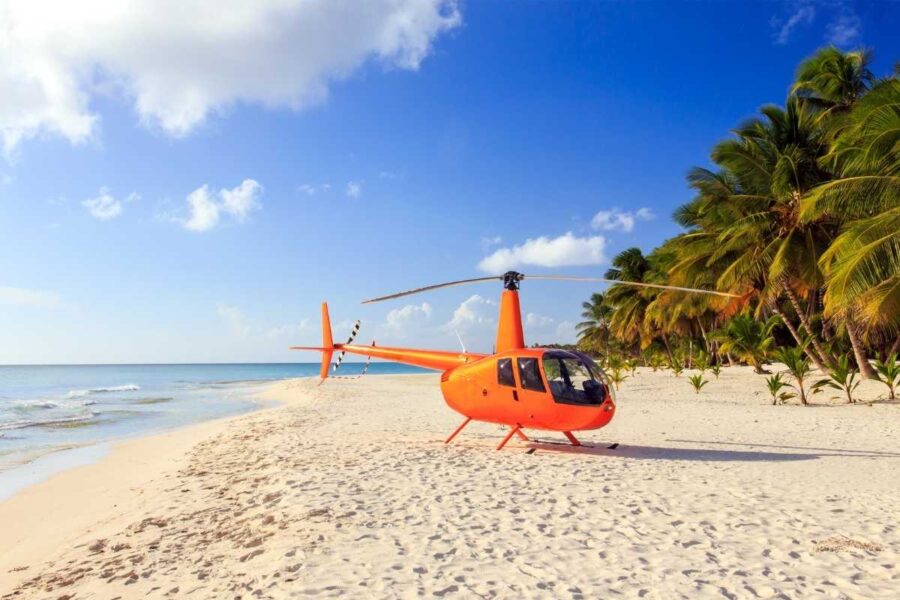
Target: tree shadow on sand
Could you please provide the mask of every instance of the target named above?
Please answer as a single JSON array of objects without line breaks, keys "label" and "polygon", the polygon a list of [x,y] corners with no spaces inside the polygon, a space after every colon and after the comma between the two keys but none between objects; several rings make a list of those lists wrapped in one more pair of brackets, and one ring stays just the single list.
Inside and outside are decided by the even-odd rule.
[{"label": "tree shadow on sand", "polygon": [[717,462],[725,461],[746,462],[778,462],[812,460],[823,456],[817,453],[804,453],[725,450],[702,448],[686,448],[631,445],[621,444],[613,450],[606,445],[590,445],[574,446],[561,442],[541,440],[533,440],[525,445],[537,453],[547,452],[586,455],[608,458],[625,458],[639,460],[663,460]]},{"label": "tree shadow on sand", "polygon": [[730,442],[699,440],[669,439],[667,441],[679,443],[686,443],[716,445],[741,446],[755,448],[766,448],[790,450],[795,450],[814,451],[820,453],[818,456],[848,456],[878,458],[879,457],[887,457],[900,458],[900,452],[878,450],[835,448],[814,447],[808,446],[798,446],[775,444],[769,444],[742,442]]}]

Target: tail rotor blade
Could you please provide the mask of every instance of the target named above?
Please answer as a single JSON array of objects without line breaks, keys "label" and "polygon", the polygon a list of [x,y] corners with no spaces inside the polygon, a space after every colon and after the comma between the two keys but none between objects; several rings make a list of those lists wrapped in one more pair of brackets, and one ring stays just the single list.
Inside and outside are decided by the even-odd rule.
[{"label": "tail rotor blade", "polygon": [[[357,320],[354,325],[346,343],[346,345],[350,345],[358,334],[361,326],[361,321]],[[337,360],[333,366],[333,373],[337,372],[346,354],[346,351],[342,350],[338,356]]]}]

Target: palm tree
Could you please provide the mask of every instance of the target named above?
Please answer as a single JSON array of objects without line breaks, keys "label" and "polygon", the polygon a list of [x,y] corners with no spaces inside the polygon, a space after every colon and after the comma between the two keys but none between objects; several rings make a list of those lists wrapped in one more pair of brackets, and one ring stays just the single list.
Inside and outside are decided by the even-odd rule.
[{"label": "palm tree", "polygon": [[721,341],[723,351],[730,352],[748,364],[754,367],[755,372],[761,374],[766,372],[761,368],[773,343],[772,330],[779,322],[778,317],[772,317],[763,323],[749,316],[743,315],[732,318],[724,328],[713,333],[713,337]]},{"label": "palm tree", "polygon": [[838,113],[848,111],[855,102],[866,94],[876,79],[869,68],[872,56],[870,51],[864,50],[845,52],[831,46],[818,51],[799,65],[792,90],[793,94],[821,110],[823,118],[831,117]]},{"label": "palm tree", "polygon": [[826,276],[825,316],[844,318],[858,366],[865,377],[874,378],[875,374],[866,357],[859,336],[881,331],[894,336],[900,331],[900,80],[893,78],[881,83],[857,103],[845,118],[845,124],[828,155],[821,159],[840,176],[816,187],[805,198],[801,216],[806,221],[830,219],[840,224],[840,233],[820,259],[820,265]]},{"label": "palm tree", "polygon": [[[814,307],[823,278],[817,262],[831,236],[829,229],[819,222],[801,223],[797,217],[803,192],[827,176],[816,161],[827,149],[815,123],[816,113],[796,98],[790,98],[785,109],[772,106],[763,107],[761,118],[751,119],[734,131],[735,137],[718,143],[711,156],[722,171],[694,170],[688,180],[699,193],[691,204],[679,210],[675,217],[696,227],[676,245],[676,269],[693,268],[695,275],[716,273],[716,288],[747,295],[745,299],[758,298],[757,315],[764,309],[779,315],[799,344],[811,339],[810,358],[821,368],[834,362],[820,342],[809,318],[810,307]],[[781,296],[788,299],[805,335],[796,329],[780,303]]]},{"label": "palm tree", "polygon": [[603,351],[605,355],[609,355],[609,321],[614,310],[606,301],[604,294],[600,293],[593,293],[589,301],[582,303],[583,311],[581,315],[585,320],[575,325],[578,332],[578,344],[586,350],[597,352]]},{"label": "palm tree", "polygon": [[[646,308],[655,290],[613,284],[606,292],[607,302],[616,308],[610,320],[610,330],[615,337],[627,343],[632,343],[642,341]],[[642,282],[650,269],[650,263],[639,248],[629,248],[616,255],[612,260],[612,267],[605,273],[605,278],[614,280]]]},{"label": "palm tree", "polygon": [[[761,322],[775,314],[795,339],[797,348],[818,368],[830,375],[842,366],[830,351],[848,339],[862,375],[875,376],[866,354],[876,349],[882,357],[900,347],[900,273],[900,71],[878,82],[869,69],[870,55],[867,51],[846,52],[826,47],[802,63],[784,107],[767,106],[712,149],[713,169],[693,168],[687,179],[696,196],[676,211],[674,218],[686,230],[647,254],[634,247],[617,255],[607,276],[611,279],[707,288],[736,293],[738,298],[726,299],[612,285],[604,297],[612,312],[608,319],[610,335],[630,345],[639,342],[643,348],[660,338],[672,362],[673,343],[702,339],[709,352],[738,351],[740,343],[726,342],[721,333],[728,330],[737,315],[752,315]],[[745,351],[739,356],[758,367],[759,357]]]}]

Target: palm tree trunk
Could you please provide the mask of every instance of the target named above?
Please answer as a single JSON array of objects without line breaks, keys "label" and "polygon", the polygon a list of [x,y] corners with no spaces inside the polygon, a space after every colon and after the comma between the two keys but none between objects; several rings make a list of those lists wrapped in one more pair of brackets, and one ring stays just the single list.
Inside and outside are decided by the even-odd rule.
[{"label": "palm tree trunk", "polygon": [[866,357],[865,350],[856,330],[857,326],[854,320],[848,314],[847,319],[846,328],[853,350],[855,359],[861,375],[866,379],[878,379],[877,374]]},{"label": "palm tree trunk", "polygon": [[674,360],[669,344],[669,342],[664,332],[661,335],[668,357],[670,366],[674,364]]},{"label": "palm tree trunk", "polygon": [[900,337],[899,335],[891,347],[888,353],[888,355],[900,353]]},{"label": "palm tree trunk", "polygon": [[810,349],[808,345],[804,343],[798,332],[794,326],[783,312],[777,305],[777,301],[772,299],[769,304],[774,313],[781,319],[796,341],[799,347],[803,348],[805,352],[815,366],[817,368],[824,373],[828,373],[829,369],[826,368],[817,354]]},{"label": "palm tree trunk", "polygon": [[698,316],[697,321],[703,338],[706,351],[709,355],[710,351],[710,345],[707,336],[706,331],[702,323],[702,321]]},{"label": "palm tree trunk", "polygon": [[799,301],[794,291],[787,285],[783,283],[781,286],[787,296],[799,318],[802,326],[805,330],[810,340],[821,360],[832,368],[836,368],[836,363],[833,357],[823,349],[820,341],[812,328],[805,312],[801,309]]}]

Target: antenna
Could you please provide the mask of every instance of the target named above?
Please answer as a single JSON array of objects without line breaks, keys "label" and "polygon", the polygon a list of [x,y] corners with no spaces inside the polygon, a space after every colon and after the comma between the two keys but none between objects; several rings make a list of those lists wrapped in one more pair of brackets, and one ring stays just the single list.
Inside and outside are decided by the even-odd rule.
[{"label": "antenna", "polygon": [[457,337],[462,348],[462,353],[467,353],[467,351],[464,343],[457,329],[453,329]]}]

